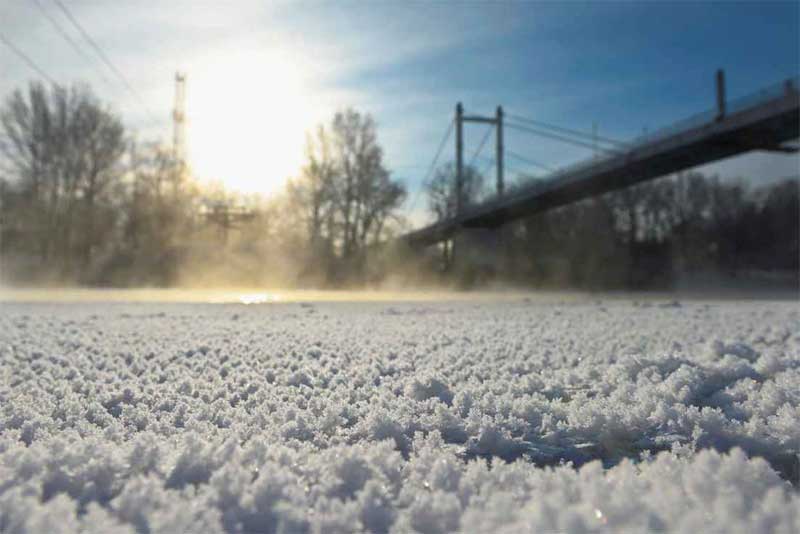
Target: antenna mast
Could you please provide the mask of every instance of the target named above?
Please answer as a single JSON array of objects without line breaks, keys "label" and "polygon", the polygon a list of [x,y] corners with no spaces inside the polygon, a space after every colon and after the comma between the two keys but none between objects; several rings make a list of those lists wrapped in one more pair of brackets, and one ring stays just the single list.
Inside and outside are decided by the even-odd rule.
[{"label": "antenna mast", "polygon": [[180,72],[176,72],[175,79],[175,100],[173,114],[173,157],[175,162],[181,167],[185,166],[186,151],[185,108],[186,75]]}]

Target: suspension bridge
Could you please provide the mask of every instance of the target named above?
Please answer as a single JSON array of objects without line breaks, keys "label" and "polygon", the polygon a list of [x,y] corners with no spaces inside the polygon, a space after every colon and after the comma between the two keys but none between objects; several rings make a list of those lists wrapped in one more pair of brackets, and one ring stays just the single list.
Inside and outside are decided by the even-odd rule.
[{"label": "suspension bridge", "polygon": [[[788,153],[797,152],[799,147],[784,144],[800,137],[800,96],[797,78],[792,78],[731,102],[726,101],[724,73],[718,70],[716,78],[716,107],[657,131],[628,142],[624,142],[536,120],[506,113],[499,106],[493,117],[466,115],[460,102],[449,125],[423,183],[423,189],[427,186],[442,152],[455,132],[455,211],[452,216],[401,236],[401,240],[414,247],[425,247],[450,239],[467,228],[494,228],[523,217],[556,208],[573,202],[708,163],[755,150]],[[468,165],[473,166],[493,129],[496,135],[495,158],[489,162],[496,166],[496,191],[492,196],[474,205],[466,205],[462,194],[464,171],[463,125],[469,121],[490,125]],[[527,134],[594,149],[596,156],[557,171],[530,158],[504,149],[504,128]],[[549,173],[507,189],[504,181],[505,156],[545,169]]]}]

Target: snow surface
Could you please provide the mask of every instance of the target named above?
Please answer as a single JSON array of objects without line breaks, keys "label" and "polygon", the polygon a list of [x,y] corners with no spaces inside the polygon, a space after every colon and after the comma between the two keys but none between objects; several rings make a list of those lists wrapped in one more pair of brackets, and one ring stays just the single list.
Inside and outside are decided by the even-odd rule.
[{"label": "snow surface", "polygon": [[0,319],[0,532],[451,532],[499,533],[561,531],[800,532],[800,496],[797,489],[800,442],[800,309],[792,302],[634,302],[626,300],[557,303],[507,299],[499,302],[383,303],[301,303],[256,305],[148,304],[1,304]]}]

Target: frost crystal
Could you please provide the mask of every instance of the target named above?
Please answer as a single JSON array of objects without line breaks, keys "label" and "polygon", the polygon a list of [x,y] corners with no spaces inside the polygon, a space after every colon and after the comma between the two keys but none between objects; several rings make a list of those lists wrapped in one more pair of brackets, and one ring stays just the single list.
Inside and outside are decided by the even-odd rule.
[{"label": "frost crystal", "polygon": [[410,532],[691,531],[800,532],[800,498],[795,488],[800,474],[800,314],[793,303],[695,303],[636,306],[620,299],[594,303],[493,302],[482,300],[431,304],[321,303],[301,308],[294,304],[237,305],[87,305],[3,304],[0,325],[0,532]]}]

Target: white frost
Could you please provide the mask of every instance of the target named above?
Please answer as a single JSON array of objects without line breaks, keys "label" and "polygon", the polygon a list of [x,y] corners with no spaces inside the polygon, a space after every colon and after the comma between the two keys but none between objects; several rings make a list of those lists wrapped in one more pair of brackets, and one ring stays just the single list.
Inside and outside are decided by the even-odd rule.
[{"label": "white frost", "polygon": [[429,303],[319,303],[310,308],[295,304],[235,305],[124,304],[90,305],[2,304],[0,328],[0,532],[384,532],[675,531],[800,532],[800,498],[796,489],[800,466],[800,311],[795,303],[687,302],[654,307],[625,301],[548,303],[478,301]]}]

